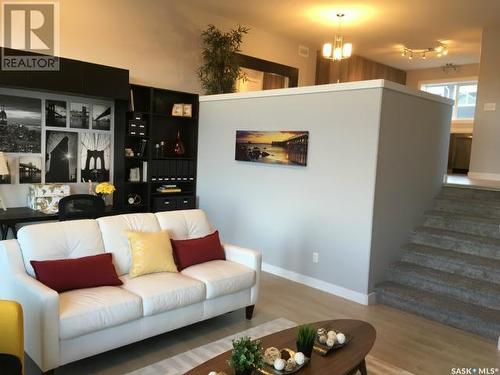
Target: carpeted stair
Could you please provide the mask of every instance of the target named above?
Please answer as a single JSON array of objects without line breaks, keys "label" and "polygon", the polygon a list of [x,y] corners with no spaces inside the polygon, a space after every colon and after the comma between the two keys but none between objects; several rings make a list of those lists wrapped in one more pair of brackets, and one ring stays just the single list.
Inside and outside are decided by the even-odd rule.
[{"label": "carpeted stair", "polygon": [[433,209],[426,213],[424,223],[412,233],[411,242],[403,247],[404,252],[401,261],[392,264],[387,270],[386,281],[376,287],[377,301],[434,320],[496,340],[500,338],[500,191],[445,186],[436,198]]}]

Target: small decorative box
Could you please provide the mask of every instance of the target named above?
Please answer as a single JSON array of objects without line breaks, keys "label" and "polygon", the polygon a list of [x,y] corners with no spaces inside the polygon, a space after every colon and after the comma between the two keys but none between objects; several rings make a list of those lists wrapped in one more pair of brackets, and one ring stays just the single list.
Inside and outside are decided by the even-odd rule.
[{"label": "small decorative box", "polygon": [[70,189],[69,185],[61,184],[35,184],[29,185],[28,200],[28,207],[35,210],[41,211],[45,213],[58,213],[58,204],[60,199],[70,194]]}]

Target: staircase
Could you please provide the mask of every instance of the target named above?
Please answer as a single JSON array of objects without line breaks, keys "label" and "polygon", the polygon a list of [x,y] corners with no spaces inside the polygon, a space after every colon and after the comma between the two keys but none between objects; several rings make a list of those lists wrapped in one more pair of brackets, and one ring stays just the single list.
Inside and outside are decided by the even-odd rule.
[{"label": "staircase", "polygon": [[376,287],[377,301],[434,320],[496,340],[500,338],[500,191],[453,187],[444,187],[435,200],[433,209],[425,214],[425,222],[412,233],[411,242],[403,247],[404,252],[401,260],[391,265],[386,272],[386,281]]}]

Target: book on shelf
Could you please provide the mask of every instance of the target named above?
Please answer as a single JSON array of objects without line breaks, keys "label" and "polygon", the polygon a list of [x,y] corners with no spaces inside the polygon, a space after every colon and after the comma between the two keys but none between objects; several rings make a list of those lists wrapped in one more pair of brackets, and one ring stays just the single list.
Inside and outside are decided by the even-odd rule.
[{"label": "book on shelf", "polygon": [[182,189],[177,186],[178,185],[167,184],[165,185],[163,185],[157,188],[157,192],[162,193],[175,193],[182,192]]},{"label": "book on shelf", "polygon": [[143,182],[147,182],[148,180],[147,175],[148,177],[148,163],[147,161],[143,161],[142,164],[142,180]]}]

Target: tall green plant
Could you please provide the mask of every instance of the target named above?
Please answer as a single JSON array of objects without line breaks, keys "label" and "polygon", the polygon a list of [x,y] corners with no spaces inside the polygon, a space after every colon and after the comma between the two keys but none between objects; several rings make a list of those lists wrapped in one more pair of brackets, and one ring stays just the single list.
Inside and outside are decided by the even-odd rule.
[{"label": "tall green plant", "polygon": [[240,51],[240,47],[243,40],[243,35],[248,33],[249,28],[239,25],[237,29],[232,29],[227,32],[223,32],[211,24],[201,34],[203,44],[202,53],[203,64],[198,71],[198,76],[204,89],[206,94],[212,94],[231,93],[236,91],[236,81],[243,76],[240,71],[240,67],[237,61],[236,53]]}]

